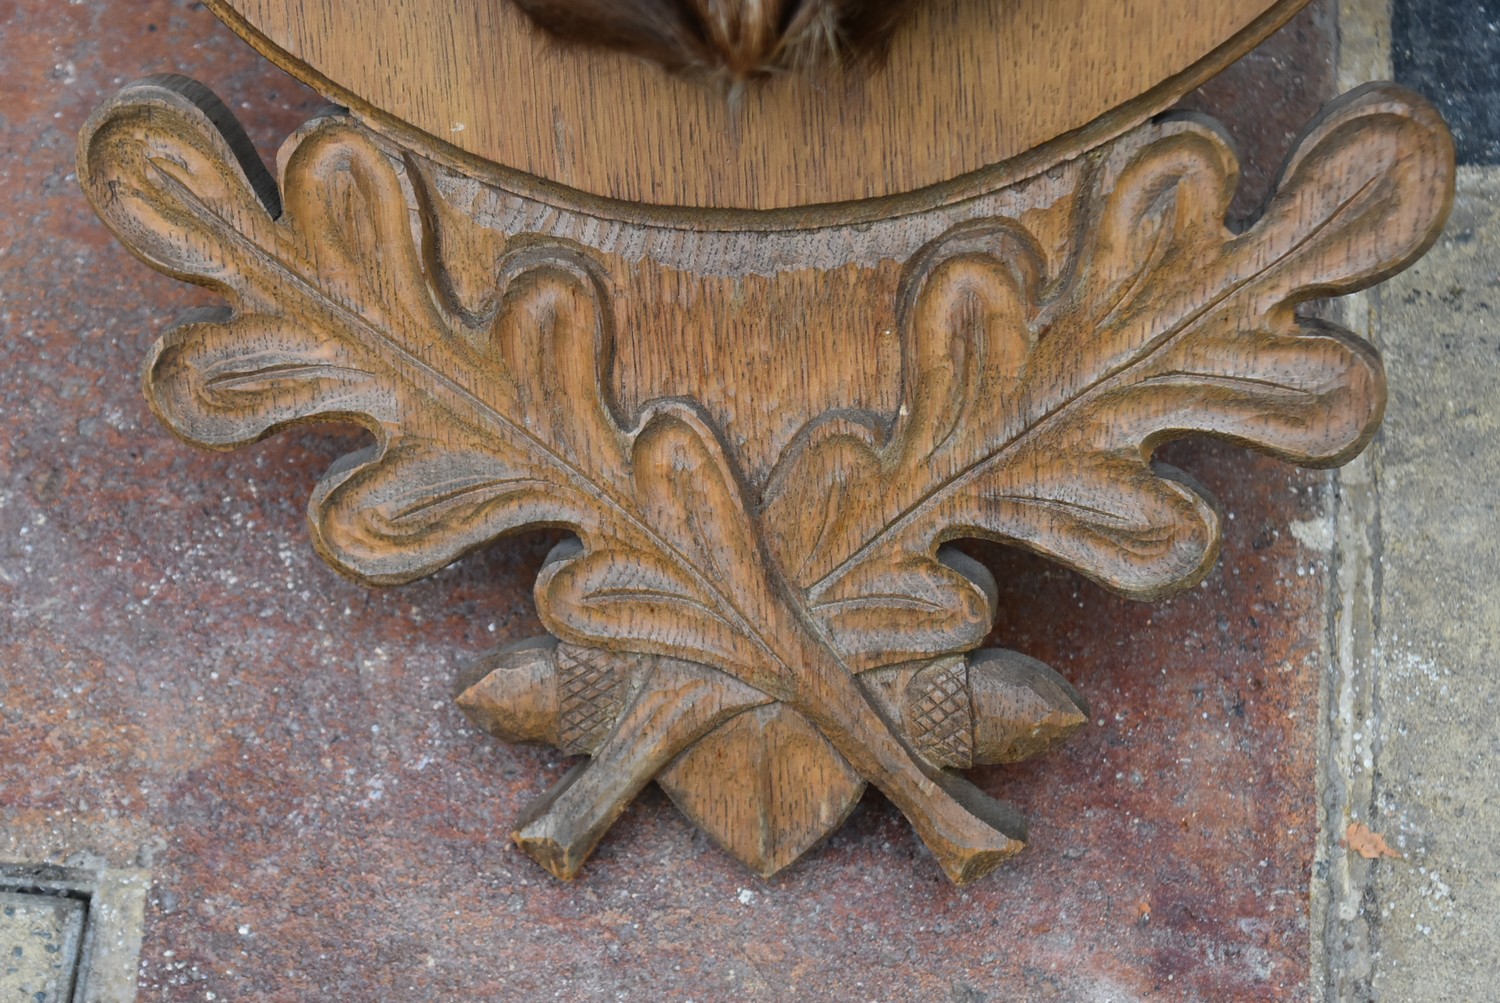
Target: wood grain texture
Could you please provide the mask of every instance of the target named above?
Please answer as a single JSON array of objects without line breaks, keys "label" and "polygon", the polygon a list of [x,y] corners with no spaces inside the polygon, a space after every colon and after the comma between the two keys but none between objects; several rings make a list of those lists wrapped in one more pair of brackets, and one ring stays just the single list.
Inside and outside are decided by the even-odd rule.
[{"label": "wood grain texture", "polygon": [[1299,142],[1274,193],[1251,224],[1227,223],[1238,163],[1213,123],[1186,116],[1158,121],[1022,184],[880,223],[724,229],[626,221],[463,176],[340,115],[314,120],[287,141],[274,179],[253,160],[221,105],[187,80],[160,77],[129,87],[92,117],[81,139],[79,177],[100,216],[148,264],[223,293],[229,308],[168,332],[148,362],[146,392],[158,417],[187,441],[228,449],[307,420],[355,420],[375,443],[335,465],[314,490],[309,510],[313,541],[330,564],[361,581],[391,585],[419,578],[507,532],[541,524],[569,529],[536,582],[537,609],[553,637],[495,653],[462,685],[460,704],[495,733],[592,754],[518,821],[515,840],[556,875],[573,876],[629,800],[653,777],[728,850],[764,874],[789,864],[840,823],[867,781],[896,803],[954,882],[973,881],[1024,846],[1025,823],[954,769],[1041,754],[1084,722],[1084,700],[1045,666],[1013,653],[981,651],[997,602],[988,571],[947,543],[975,536],[1028,547],[1131,597],[1157,598],[1197,583],[1218,554],[1216,508],[1186,476],[1152,463],[1156,447],[1182,434],[1213,434],[1305,465],[1343,462],[1366,443],[1383,413],[1384,375],[1368,344],[1296,311],[1306,299],[1364,288],[1410,263],[1435,239],[1453,195],[1453,145],[1434,110],[1396,87],[1366,87],[1330,105]]},{"label": "wood grain texture", "polygon": [[1118,0],[930,0],[914,9],[893,37],[888,57],[878,71],[819,76],[785,75],[728,100],[720,90],[672,77],[657,66],[620,54],[556,45],[504,0],[208,0],[208,6],[273,60],[386,133],[473,173],[504,167],[593,195],[647,205],[729,209],[786,209],[800,218],[812,206],[924,191],[921,202],[992,189],[1087,150],[1165,108],[1283,24],[1307,0],[1195,0],[1191,3],[1123,3]]}]

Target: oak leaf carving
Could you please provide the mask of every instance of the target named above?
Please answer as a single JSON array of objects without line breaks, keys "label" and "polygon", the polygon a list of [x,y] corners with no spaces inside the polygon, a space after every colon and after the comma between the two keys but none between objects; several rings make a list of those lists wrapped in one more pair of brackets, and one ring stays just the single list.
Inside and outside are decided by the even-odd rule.
[{"label": "oak leaf carving", "polygon": [[[1385,393],[1378,358],[1364,341],[1296,311],[1307,299],[1361,289],[1410,263],[1436,235],[1452,195],[1452,150],[1432,109],[1393,88],[1364,88],[1335,103],[1300,142],[1262,214],[1244,228],[1225,223],[1239,168],[1223,137],[1199,120],[1159,122],[1105,148],[1076,170],[1075,236],[1061,264],[1014,218],[976,219],[953,227],[910,261],[901,286],[902,402],[896,415],[843,412],[814,418],[756,497],[714,426],[691,401],[649,401],[629,428],[612,402],[613,290],[588,253],[560,240],[446,238],[461,218],[435,210],[426,166],[341,116],[316,119],[288,141],[273,179],[223,106],[191,81],[161,77],[129,87],[91,119],[80,146],[80,177],[102,219],[148,264],[222,293],[229,308],[197,315],[159,340],[147,365],[146,394],[161,420],[187,441],[229,449],[308,421],[356,421],[374,444],[337,462],[315,487],[308,512],[315,546],[335,567],[367,583],[414,581],[508,531],[546,524],[577,534],[555,551],[537,581],[537,605],[548,631],[630,685],[592,763],[569,774],[519,823],[516,839],[557,873],[570,876],[640,785],[656,774],[687,813],[758,870],[784,866],[842,821],[868,778],[888,792],[955,880],[971,880],[1022,845],[1019,816],[916,751],[880,689],[937,665],[953,678],[990,631],[998,592],[987,570],[947,544],[977,536],[1031,548],[1136,599],[1187,588],[1207,572],[1219,548],[1218,514],[1200,487],[1152,460],[1159,445],[1182,434],[1212,434],[1304,464],[1337,464],[1360,449],[1379,421]],[[444,273],[444,257],[469,245],[498,254],[494,294],[459,289]],[[821,778],[820,797],[788,797],[796,775]],[[944,688],[932,708],[954,707],[973,717],[961,693]],[[758,784],[739,784],[747,758]]]},{"label": "oak leaf carving", "polygon": [[[1365,88],[1334,103],[1298,146],[1263,212],[1251,226],[1233,230],[1224,220],[1239,178],[1233,154],[1217,131],[1193,119],[1164,124],[1145,144],[1119,143],[1094,165],[1078,197],[1081,224],[1075,250],[1058,275],[1047,275],[1042,249],[1019,222],[992,218],[958,226],[925,249],[910,265],[903,301],[904,399],[900,414],[886,424],[838,416],[813,423],[772,481],[767,520],[775,527],[804,496],[864,497],[874,502],[842,509],[811,534],[772,536],[814,616],[835,632],[850,607],[935,640],[981,635],[989,623],[975,616],[972,588],[944,574],[937,548],[949,539],[980,536],[1036,550],[1132,598],[1153,599],[1193,585],[1210,569],[1220,543],[1219,516],[1204,492],[1183,475],[1152,462],[1153,450],[1171,438],[1198,433],[1222,437],[1306,465],[1332,465],[1348,459],[1368,441],[1383,414],[1385,377],[1371,347],[1346,331],[1296,313],[1301,302],[1374,284],[1420,254],[1434,238],[1451,199],[1451,151],[1434,111],[1391,88]],[[885,581],[926,571],[925,607],[889,595]],[[879,645],[846,653],[862,669],[879,667]]]},{"label": "oak leaf carving", "polygon": [[[168,332],[156,345],[147,366],[146,395],[163,423],[187,441],[229,449],[307,421],[352,420],[373,433],[374,445],[338,460],[313,491],[308,516],[317,548],[335,567],[363,581],[392,585],[424,576],[509,529],[560,524],[578,535],[555,554],[536,586],[539,611],[557,637],[609,650],[697,661],[724,714],[788,693],[788,667],[803,640],[787,640],[789,613],[763,562],[749,507],[713,429],[689,402],[665,401],[648,406],[634,430],[621,427],[607,389],[611,352],[607,295],[591,261],[568,246],[521,243],[503,258],[496,294],[481,312],[452,303],[451,285],[432,272],[438,255],[430,215],[408,213],[423,175],[345,119],[325,117],[292,138],[283,153],[280,184],[266,174],[232,119],[209,93],[182,78],[158,78],[132,86],[94,116],[81,144],[80,175],[101,216],[136,253],[154,266],[222,293],[230,306]],[[826,772],[848,771],[841,758],[819,737]],[[754,692],[730,684],[716,669],[755,684]]]}]

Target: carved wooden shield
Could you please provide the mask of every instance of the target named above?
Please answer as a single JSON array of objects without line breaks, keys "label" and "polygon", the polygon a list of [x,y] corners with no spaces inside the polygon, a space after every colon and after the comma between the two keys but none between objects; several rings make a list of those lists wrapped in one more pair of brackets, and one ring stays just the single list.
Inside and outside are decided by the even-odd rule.
[{"label": "carved wooden shield", "polygon": [[208,5],[265,54],[381,130],[432,151],[448,163],[499,165],[592,195],[652,205],[716,208],[789,208],[897,195],[949,183],[913,202],[864,207],[864,212],[881,215],[1013,181],[1096,145],[1163,109],[1246,51],[1304,6],[1308,0],[1198,0],[1192,3],[1123,3],[1118,0],[932,0],[918,5],[879,72],[838,77],[790,75],[728,99],[719,91],[663,74],[656,66],[618,55],[560,47],[535,31],[509,0],[437,0],[428,4],[369,0],[208,0]]}]

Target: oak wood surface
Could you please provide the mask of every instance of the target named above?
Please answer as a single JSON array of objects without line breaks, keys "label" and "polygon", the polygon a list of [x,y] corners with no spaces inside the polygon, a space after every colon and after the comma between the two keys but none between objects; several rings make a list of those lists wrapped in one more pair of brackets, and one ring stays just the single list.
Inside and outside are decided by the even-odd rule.
[{"label": "oak wood surface", "polygon": [[546,39],[506,0],[206,0],[212,9],[271,58],[377,127],[470,172],[505,168],[594,195],[646,205],[793,210],[805,218],[807,207],[921,191],[918,201],[944,200],[1019,179],[1117,135],[1165,107],[1246,51],[1303,6],[1308,0],[1177,0],[1155,3],[1108,0],[930,0],[901,27],[882,70],[839,77],[787,75],[728,99],[719,90],[671,77],[655,66],[620,54],[560,47]]}]

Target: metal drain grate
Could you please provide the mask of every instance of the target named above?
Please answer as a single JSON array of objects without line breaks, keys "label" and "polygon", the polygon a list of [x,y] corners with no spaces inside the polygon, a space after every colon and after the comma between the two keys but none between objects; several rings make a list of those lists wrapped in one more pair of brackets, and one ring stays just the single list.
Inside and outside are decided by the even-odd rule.
[{"label": "metal drain grate", "polygon": [[100,867],[95,869],[0,863],[0,1003],[131,1003],[136,997],[137,969],[149,875],[141,869]]},{"label": "metal drain grate", "polygon": [[90,916],[95,884],[90,875],[61,868],[0,865],[0,1003],[77,1003],[84,999],[85,954],[91,936]]}]

